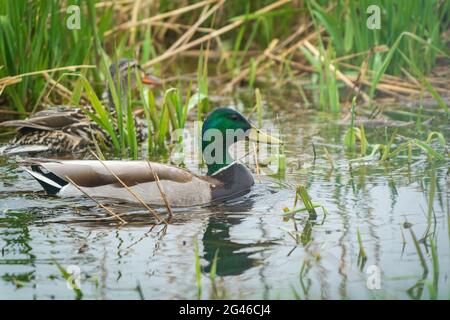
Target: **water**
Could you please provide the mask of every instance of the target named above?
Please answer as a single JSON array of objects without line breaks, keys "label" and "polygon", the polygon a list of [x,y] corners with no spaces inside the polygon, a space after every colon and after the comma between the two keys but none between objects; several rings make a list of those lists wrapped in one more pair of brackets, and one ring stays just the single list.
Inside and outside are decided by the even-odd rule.
[{"label": "water", "polygon": [[[261,176],[249,194],[222,205],[177,210],[174,222],[167,227],[150,225],[151,218],[147,212],[136,205],[115,205],[115,211],[122,213],[129,224],[120,226],[90,200],[52,198],[44,195],[37,183],[17,165],[16,159],[0,159],[0,299],[74,299],[77,295],[67,284],[57,265],[80,271],[82,299],[166,299],[197,298],[194,240],[198,243],[201,261],[202,284],[201,297],[206,299],[223,297],[237,299],[263,298],[282,299],[337,299],[390,298],[398,299],[431,298],[429,286],[433,281],[432,255],[429,238],[420,244],[429,272],[425,275],[410,230],[421,240],[427,229],[430,202],[432,206],[431,232],[434,232],[439,266],[436,296],[441,299],[450,298],[449,273],[449,236],[448,161],[431,162],[422,154],[414,152],[412,164],[408,165],[405,156],[383,163],[372,161],[349,163],[350,157],[342,147],[342,137],[347,127],[319,113],[287,110],[274,102],[273,109],[277,110],[278,120],[272,122],[274,112],[265,111],[262,126],[281,125],[285,147],[287,167],[284,175]],[[294,230],[294,221],[283,219],[283,208],[292,208],[295,197],[295,187],[300,184],[305,185],[313,202],[324,206],[329,214],[325,216],[319,208],[317,221],[307,221],[307,214],[298,214],[297,230],[304,231],[302,240],[297,244],[291,236]],[[369,142],[384,142],[394,129],[382,127],[366,127]],[[430,128],[422,127],[423,133],[413,125],[399,130],[402,135],[424,138]],[[358,229],[367,258],[364,265],[357,263],[360,248],[357,238]],[[216,251],[218,256],[215,283],[209,278]],[[433,130],[443,130],[448,140],[448,124],[433,122]],[[323,153],[326,145],[333,162],[334,170]],[[436,182],[436,191],[430,201],[430,184]],[[187,163],[188,167],[199,172],[195,164]],[[314,161],[312,141],[315,145],[316,157]]]}]

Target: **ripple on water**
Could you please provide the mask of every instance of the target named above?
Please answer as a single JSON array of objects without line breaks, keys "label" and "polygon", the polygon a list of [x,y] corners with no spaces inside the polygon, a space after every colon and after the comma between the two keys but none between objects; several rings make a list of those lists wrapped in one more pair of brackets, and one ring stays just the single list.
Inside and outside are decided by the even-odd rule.
[{"label": "ripple on water", "polygon": [[[71,199],[51,198],[40,192],[38,184],[19,168],[14,159],[1,159],[0,171],[0,298],[74,298],[74,292],[68,288],[54,261],[64,266],[75,265],[81,269],[82,289],[85,298],[140,298],[135,286],[139,283],[146,298],[196,298],[194,238],[197,242],[201,258],[203,298],[211,297],[209,274],[217,253],[217,289],[229,298],[294,298],[293,290],[303,298],[360,298],[377,296],[400,298],[410,297],[406,290],[421,280],[422,270],[411,236],[410,230],[420,239],[427,229],[430,182],[430,176],[436,174],[436,191],[432,200],[433,214],[440,269],[438,297],[447,298],[449,261],[448,218],[448,162],[434,164],[418,159],[409,165],[402,158],[385,164],[373,161],[351,163],[340,142],[345,128],[312,113],[305,114],[280,111],[279,117],[286,146],[287,171],[284,176],[263,176],[246,196],[219,205],[176,209],[173,223],[168,226],[152,225],[152,216],[139,205],[113,203],[112,209],[130,223],[122,226],[90,200],[81,198]],[[292,220],[284,221],[282,216],[283,208],[292,208],[295,197],[295,187],[299,184],[305,185],[314,203],[326,207],[327,216],[319,208],[317,221],[308,220],[307,214],[298,214],[298,232],[310,227],[310,235],[302,238],[299,244],[290,236],[296,230]],[[378,266],[382,272],[382,289],[374,293],[366,288],[366,268],[371,265]],[[358,264],[359,245],[357,238],[358,229],[368,259],[362,269]],[[333,169],[323,152],[325,146],[333,159]],[[367,134],[374,136],[381,130],[366,128]],[[189,169],[198,170],[195,163],[186,163]],[[426,261],[431,268],[431,255],[425,254]],[[412,224],[412,230],[404,228],[405,221]],[[269,127],[271,121],[265,120],[262,126]],[[314,157],[312,143],[316,144]],[[425,288],[423,298],[429,294]],[[165,208],[158,208],[164,214]]]}]

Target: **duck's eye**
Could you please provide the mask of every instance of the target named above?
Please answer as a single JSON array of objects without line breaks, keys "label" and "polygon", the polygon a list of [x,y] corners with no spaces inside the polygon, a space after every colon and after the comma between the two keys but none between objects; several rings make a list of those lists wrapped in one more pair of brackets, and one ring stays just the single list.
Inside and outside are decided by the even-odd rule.
[{"label": "duck's eye", "polygon": [[239,120],[239,116],[235,114],[231,115],[230,114],[229,118],[234,121],[235,121]]}]

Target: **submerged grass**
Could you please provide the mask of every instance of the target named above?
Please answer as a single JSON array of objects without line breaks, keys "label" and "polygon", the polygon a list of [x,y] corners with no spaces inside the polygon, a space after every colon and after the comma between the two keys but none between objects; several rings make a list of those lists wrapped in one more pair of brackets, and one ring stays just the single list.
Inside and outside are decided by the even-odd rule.
[{"label": "submerged grass", "polygon": [[357,230],[357,238],[359,247],[358,260],[358,266],[359,266],[361,271],[363,270],[365,265],[367,261],[367,257],[366,252],[364,248],[363,243],[361,237],[359,227]]},{"label": "submerged grass", "polygon": [[[311,242],[312,238],[312,234],[313,226],[317,224],[316,220],[318,216],[316,208],[321,208],[323,213],[323,218],[320,224],[323,224],[325,220],[328,213],[324,206],[317,204],[313,204],[313,203],[305,187],[299,184],[296,189],[296,194],[292,210],[286,207],[283,210],[283,214],[285,221],[292,220],[294,227],[293,231],[286,230],[289,236],[293,238],[297,245],[301,244],[306,245]],[[306,219],[297,217],[296,214],[306,212],[308,213]],[[298,221],[300,221],[304,224],[301,232],[298,226]],[[303,204],[305,206],[301,208],[297,208],[297,204],[300,200]]]},{"label": "submerged grass", "polygon": [[[359,141],[360,149],[360,156],[349,160],[351,162],[368,161],[376,159],[382,162],[391,160],[401,156],[406,156],[408,163],[412,163],[414,154],[420,152],[425,154],[428,161],[445,161],[448,156],[447,146],[445,138],[441,132],[433,131],[429,132],[426,139],[422,140],[418,138],[405,137],[397,133],[396,128],[385,144],[370,144],[367,139],[363,124],[359,129],[355,125],[356,114],[355,109],[355,98],[353,101],[351,114],[352,116],[350,126],[346,132],[343,139],[343,144],[352,155],[355,155],[356,142]],[[368,148],[372,148],[370,154],[366,156]]]},{"label": "submerged grass", "polygon": [[202,296],[202,275],[201,270],[200,255],[199,251],[197,238],[194,238],[194,246],[195,266],[196,283],[197,289],[197,299],[201,300]]},{"label": "submerged grass", "polygon": [[73,290],[74,291],[76,300],[81,300],[83,297],[83,293],[76,283],[73,277],[75,276],[71,274],[63,267],[63,266],[56,261],[54,261],[54,263],[57,267],[59,271],[68,284],[70,285]]}]

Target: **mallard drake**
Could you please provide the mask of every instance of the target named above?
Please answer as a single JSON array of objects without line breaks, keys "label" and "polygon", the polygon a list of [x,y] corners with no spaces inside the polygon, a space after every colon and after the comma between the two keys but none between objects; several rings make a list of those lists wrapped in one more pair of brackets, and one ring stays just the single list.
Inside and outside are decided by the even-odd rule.
[{"label": "mallard drake", "polygon": [[[110,198],[130,202],[138,202],[134,195],[120,183],[117,177],[136,194],[148,204],[163,205],[163,199],[154,174],[159,178],[160,184],[171,206],[187,206],[202,205],[221,200],[232,198],[247,193],[254,182],[251,172],[242,164],[232,160],[228,150],[231,145],[239,140],[246,139],[273,144],[281,144],[280,140],[265,134],[254,127],[245,117],[235,110],[224,108],[220,108],[210,113],[205,120],[202,130],[202,146],[203,156],[208,167],[207,175],[201,176],[180,168],[168,165],[143,161],[58,160],[40,159],[27,159],[27,164],[31,169],[26,169],[41,185],[48,194],[64,197],[73,197],[87,194],[94,198]],[[233,135],[232,139],[219,139],[217,133],[225,137],[230,131],[236,132],[240,130],[243,134]]]},{"label": "mallard drake", "polygon": [[[42,152],[54,154],[68,153],[77,154],[83,153],[95,147],[94,143],[94,139],[103,141],[107,146],[112,144],[108,136],[102,128],[88,118],[80,108],[75,108],[72,106],[56,106],[52,108],[38,112],[24,120],[13,120],[0,123],[0,126],[18,128],[15,136],[10,140],[8,144],[0,149],[0,154],[10,155],[21,153],[31,153]],[[130,80],[133,87],[136,85],[135,70],[137,68],[141,77],[142,83],[150,85],[160,85],[159,79],[150,75],[146,75],[138,63],[134,60],[120,59],[117,63],[113,63],[110,67],[109,71],[112,77],[115,82],[120,81],[121,95],[122,99],[127,91],[128,70],[130,70]],[[143,141],[145,138],[145,123],[136,117],[136,128],[138,141]],[[107,99],[106,103],[113,115],[115,110],[111,94],[108,88],[104,95]],[[85,107],[92,113],[96,113],[90,105]]]}]

